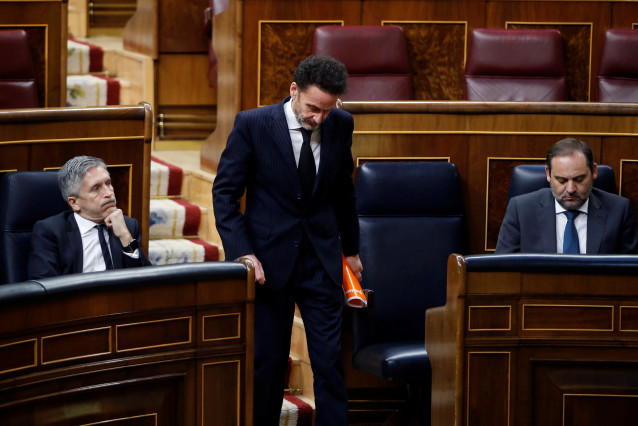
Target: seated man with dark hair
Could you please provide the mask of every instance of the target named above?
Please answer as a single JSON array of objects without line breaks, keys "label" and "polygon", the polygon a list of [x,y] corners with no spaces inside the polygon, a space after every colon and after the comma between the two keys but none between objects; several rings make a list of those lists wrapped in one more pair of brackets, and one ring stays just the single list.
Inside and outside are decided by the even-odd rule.
[{"label": "seated man with dark hair", "polygon": [[638,237],[633,209],[628,199],[594,188],[593,182],[597,175],[597,166],[594,162],[591,148],[584,142],[570,137],[556,142],[547,153],[546,162],[546,175],[551,187],[511,198],[499,234],[496,249],[497,254],[521,252],[526,253],[616,254],[629,254],[638,252]]},{"label": "seated man with dark hair", "polygon": [[141,238],[138,221],[124,215],[121,209],[116,208],[116,201],[109,172],[101,159],[87,156],[78,156],[68,161],[59,171],[58,182],[62,195],[66,199],[72,210],[64,212],[37,222],[34,227],[31,239],[28,267],[28,277],[34,279],[77,273],[144,266],[151,266],[140,247]]}]

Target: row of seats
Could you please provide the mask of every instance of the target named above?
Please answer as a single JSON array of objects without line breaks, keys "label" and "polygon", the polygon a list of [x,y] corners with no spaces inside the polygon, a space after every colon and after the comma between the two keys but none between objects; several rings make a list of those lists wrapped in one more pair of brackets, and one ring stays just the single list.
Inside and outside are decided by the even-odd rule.
[{"label": "row of seats", "polygon": [[[464,99],[472,101],[568,101],[567,83],[567,71],[561,33],[554,29],[474,29],[471,34],[468,45],[468,53],[464,74]],[[345,64],[349,74],[349,88],[342,100],[363,101],[385,100],[390,101],[411,100],[413,96],[410,63],[405,36],[400,26],[330,26],[318,26],[313,34],[312,54],[328,55],[337,58]],[[638,30],[611,29],[606,32],[597,79],[596,102],[638,102],[638,61],[634,60],[633,54],[638,50]]]},{"label": "row of seats", "polygon": [[[429,404],[423,405],[423,401],[430,401],[431,366],[424,342],[426,309],[446,304],[447,260],[451,253],[465,254],[467,246],[463,197],[457,169],[455,164],[444,162],[384,163],[371,162],[357,168],[355,183],[360,229],[360,256],[365,267],[361,285],[372,292],[370,308],[355,310],[353,337],[353,366],[381,378],[407,383],[412,403],[410,417],[420,419],[424,425],[429,417]],[[548,186],[544,165],[518,165],[512,172],[509,190],[510,197],[533,191]],[[616,184],[613,168],[600,164],[594,186],[616,194]],[[404,420],[399,424],[409,424]]]}]

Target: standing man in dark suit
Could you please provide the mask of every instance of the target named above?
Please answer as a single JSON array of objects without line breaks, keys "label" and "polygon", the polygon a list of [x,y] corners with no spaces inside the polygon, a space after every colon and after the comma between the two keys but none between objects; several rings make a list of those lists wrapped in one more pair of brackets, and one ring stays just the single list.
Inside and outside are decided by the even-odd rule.
[{"label": "standing man in dark suit", "polygon": [[138,222],[134,219],[124,216],[122,210],[116,207],[116,201],[109,172],[101,159],[87,156],[77,156],[68,161],[58,173],[58,184],[62,194],[72,209],[40,221],[36,222],[32,233],[28,266],[28,275],[30,279],[36,279],[76,273],[100,271],[151,265],[139,246],[141,240]]},{"label": "standing man in dark suit", "polygon": [[[213,202],[217,228],[221,236],[227,259],[247,258],[254,264],[256,277],[255,325],[254,425],[279,425],[295,304],[299,307],[303,319],[314,377],[314,390],[316,407],[315,426],[347,426],[347,401],[341,354],[341,316],[344,303],[341,256],[342,251],[351,267],[360,278],[362,267],[358,254],[359,232],[352,175],[354,167],[351,151],[353,119],[350,114],[335,107],[339,97],[346,90],[347,71],[339,61],[325,56],[311,56],[302,61],[295,71],[289,97],[277,104],[239,113],[220,160],[213,188]],[[240,199],[246,193],[245,213],[240,212]]]},{"label": "standing man in dark suit", "polygon": [[594,162],[592,151],[586,143],[572,138],[566,138],[555,143],[546,154],[546,174],[550,187],[512,198],[509,203],[500,231],[496,248],[496,254],[520,252],[529,253],[619,254],[637,253],[638,249],[638,238],[633,210],[628,199],[592,187],[597,174],[597,166]]}]

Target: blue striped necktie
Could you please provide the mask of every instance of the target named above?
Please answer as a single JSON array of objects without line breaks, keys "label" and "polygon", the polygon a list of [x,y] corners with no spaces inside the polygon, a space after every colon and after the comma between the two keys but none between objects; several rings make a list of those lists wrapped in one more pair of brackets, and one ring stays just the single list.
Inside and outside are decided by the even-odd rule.
[{"label": "blue striped necktie", "polygon": [[566,210],[564,212],[567,218],[567,222],[564,233],[563,248],[563,253],[568,254],[580,254],[578,234],[575,225],[574,221],[576,217],[580,214],[580,210],[572,211]]}]

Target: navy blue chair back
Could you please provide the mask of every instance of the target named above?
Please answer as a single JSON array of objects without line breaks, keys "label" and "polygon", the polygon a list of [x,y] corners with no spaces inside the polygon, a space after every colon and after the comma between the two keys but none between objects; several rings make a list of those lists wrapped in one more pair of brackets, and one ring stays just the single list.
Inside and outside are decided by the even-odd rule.
[{"label": "navy blue chair back", "polygon": [[[535,191],[542,188],[549,188],[549,183],[546,178],[545,165],[536,164],[534,165],[519,165],[514,168],[511,175],[508,196],[508,200],[515,196]],[[594,182],[594,187],[598,188],[604,191],[617,194],[617,190],[614,171],[609,165],[598,165],[598,175]]]},{"label": "navy blue chair back", "polygon": [[0,181],[0,236],[0,283],[12,283],[27,280],[27,269],[30,239],[35,222],[66,210],[71,209],[62,197],[57,182],[57,172],[31,171],[5,173]]},{"label": "navy blue chair back", "polygon": [[[421,162],[417,163],[368,163],[358,168],[355,181],[360,228],[360,254],[364,267],[362,287],[375,291],[372,308],[356,310],[354,338],[354,366],[387,379],[429,378],[429,371],[423,371],[423,364],[429,369],[429,361],[424,347],[425,325],[425,311],[430,307],[444,305],[446,300],[447,258],[452,253],[463,253],[465,245],[464,207],[457,168],[454,164],[441,162]],[[376,350],[386,353],[394,353],[397,358],[382,366],[384,355],[377,357]],[[405,357],[407,363],[403,369],[399,358]],[[373,366],[370,361],[377,358],[380,362]]]}]

